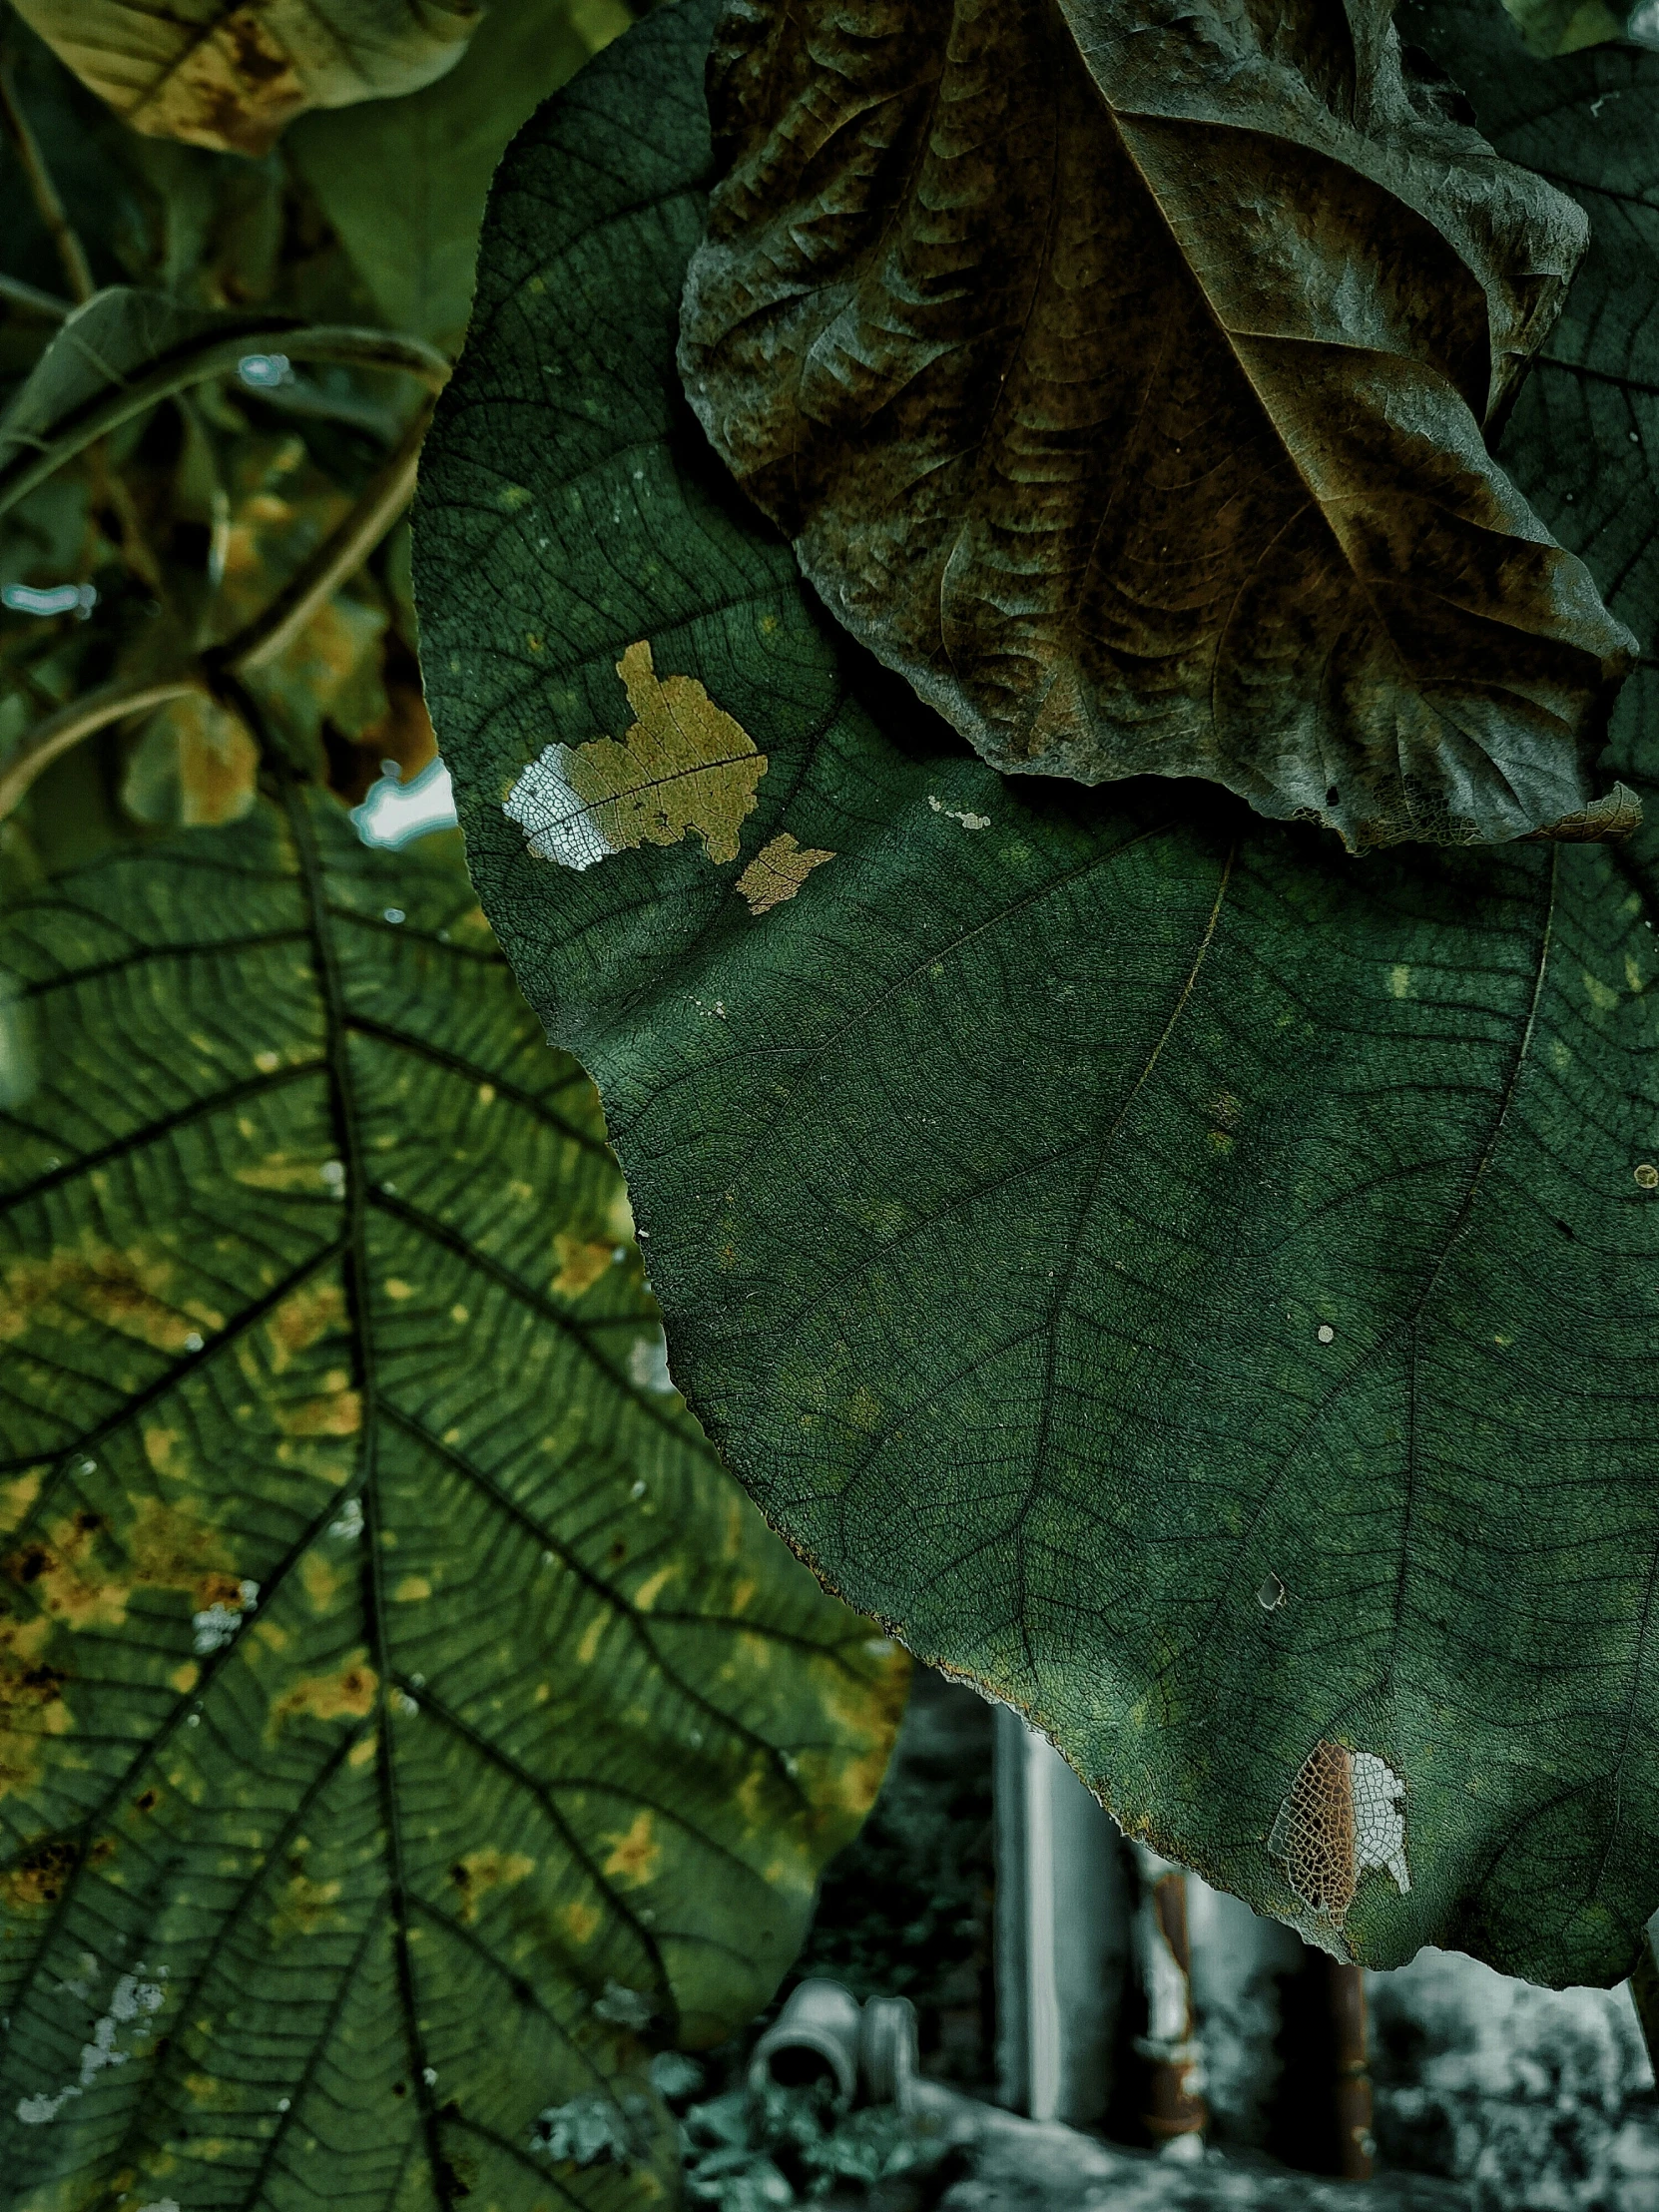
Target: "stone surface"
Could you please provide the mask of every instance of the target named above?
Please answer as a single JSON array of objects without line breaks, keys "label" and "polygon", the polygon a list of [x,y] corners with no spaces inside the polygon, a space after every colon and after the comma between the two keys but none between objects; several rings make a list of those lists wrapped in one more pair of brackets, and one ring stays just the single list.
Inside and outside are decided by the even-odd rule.
[{"label": "stone surface", "polygon": [[926,2084],[921,2092],[928,2121],[975,2139],[974,2173],[946,2193],[941,2212],[1472,2212],[1469,2192],[1453,2183],[1409,2174],[1392,2175],[1358,2192],[1350,2185],[1272,2170],[1216,2155],[1190,2163],[1121,2148],[1059,2124],[1028,2121]]}]

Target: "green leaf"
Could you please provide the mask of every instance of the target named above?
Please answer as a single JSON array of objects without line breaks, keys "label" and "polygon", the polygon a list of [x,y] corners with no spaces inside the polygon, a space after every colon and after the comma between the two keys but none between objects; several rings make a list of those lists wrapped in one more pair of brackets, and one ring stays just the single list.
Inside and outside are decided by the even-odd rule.
[{"label": "green leaf", "polygon": [[[707,0],[683,0],[598,59],[515,144],[494,187],[471,338],[428,444],[414,530],[426,684],[482,896],[533,1004],[597,1076],[664,1305],[676,1380],[770,1517],[836,1588],[934,1658],[1028,1710],[1132,1830],[1320,1941],[1386,1965],[1433,1939],[1544,1981],[1611,1980],[1626,1970],[1659,1891],[1659,1573],[1650,1502],[1658,1394],[1659,1117],[1652,842],[1347,857],[1323,831],[1272,827],[1210,787],[1148,780],[1101,790],[995,774],[822,617],[783,542],[737,496],[680,399],[673,363],[683,269],[701,234],[709,157],[700,87]],[[1610,49],[1544,70],[1516,47],[1514,112],[1487,119],[1505,149],[1553,145],[1607,185],[1582,285],[1515,413],[1510,463],[1644,637],[1653,633],[1658,270],[1650,173],[1659,59]],[[716,865],[697,837],[549,863],[505,802],[541,790],[547,842],[575,837],[544,756],[619,730],[623,653],[646,639],[659,677],[697,680],[768,758],[736,860]],[[738,878],[784,834],[827,858],[788,899],[752,916]],[[1651,671],[1620,706],[1617,763],[1647,789],[1656,782]]]},{"label": "green leaf", "polygon": [[1065,774],[1090,785],[1146,773],[1214,779],[1272,819],[1327,823],[1355,851],[1414,839],[1455,845],[1550,833],[1623,835],[1635,811],[1595,770],[1632,642],[1488,454],[1481,435],[1557,310],[1584,241],[1579,213],[1546,183],[1509,167],[1403,71],[1388,0],[1251,14],[1201,1],[1150,16],[1137,0],[1028,0],[989,11],[963,0],[906,8],[817,0],[810,6],[733,6],[722,19],[708,78],[721,176],[687,279],[681,357],[693,408],[747,492],[784,530],[830,611],[1004,772]]},{"label": "green leaf", "polygon": [[490,178],[507,143],[538,104],[632,21],[621,0],[496,0],[457,68],[425,91],[347,114],[313,115],[296,127],[287,142],[290,155],[347,248],[387,322],[452,351],[461,341],[469,311],[479,229]]},{"label": "green leaf", "polygon": [[[868,1806],[890,1742],[902,1655],[818,1590],[729,1481],[673,1388],[593,1092],[570,1059],[546,1052],[445,842],[392,858],[363,850],[329,802],[293,796],[234,828],[115,856],[57,879],[11,920],[0,1258],[4,1445],[0,1450],[0,2123],[11,2212],[107,2203],[271,2207],[325,2203],[644,2206],[665,2199],[667,2140],[644,2071],[653,2045],[717,2040],[764,2003],[801,1938],[818,1869]],[[542,2114],[575,2098],[614,2101],[625,2157],[576,2166],[531,2146]]]},{"label": "green leaf", "polygon": [[444,360],[420,340],[385,331],[306,326],[296,317],[262,311],[201,310],[181,306],[159,292],[114,285],[96,294],[65,321],[0,419],[0,514],[89,444],[167,398],[213,378],[233,374],[249,355],[277,351],[296,359],[352,362],[360,366],[403,369],[436,384],[447,371]]},{"label": "green leaf", "polygon": [[16,0],[19,14],[134,130],[251,157],[267,153],[286,123],[306,109],[338,107],[399,94],[429,83],[456,63],[482,12],[477,0],[178,0],[162,11],[134,0]]}]

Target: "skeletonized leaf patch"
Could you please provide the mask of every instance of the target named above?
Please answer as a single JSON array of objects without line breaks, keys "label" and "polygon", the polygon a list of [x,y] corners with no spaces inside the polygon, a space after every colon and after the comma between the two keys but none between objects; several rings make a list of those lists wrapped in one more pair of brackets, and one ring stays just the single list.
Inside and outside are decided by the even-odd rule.
[{"label": "skeletonized leaf patch", "polygon": [[522,826],[533,853],[580,870],[611,854],[649,842],[670,846],[694,831],[702,836],[710,860],[722,864],[738,857],[741,823],[756,807],[756,789],[769,763],[737,721],[716,706],[701,683],[682,675],[658,679],[649,642],[631,644],[617,665],[636,719],[620,740],[604,736],[577,748],[552,744],[519,777],[503,806],[506,815]]},{"label": "skeletonized leaf patch", "polygon": [[1268,1843],[1269,1855],[1280,1863],[1295,1894],[1320,1919],[1341,1930],[1364,1872],[1385,1868],[1402,1895],[1411,1889],[1405,1854],[1404,1784],[1380,1757],[1322,1739],[1306,1759],[1281,1807]]}]

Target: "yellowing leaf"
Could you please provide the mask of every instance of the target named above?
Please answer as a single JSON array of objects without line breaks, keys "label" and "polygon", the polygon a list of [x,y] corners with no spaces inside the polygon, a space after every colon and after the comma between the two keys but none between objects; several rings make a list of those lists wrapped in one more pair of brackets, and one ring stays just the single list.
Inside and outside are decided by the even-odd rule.
[{"label": "yellowing leaf", "polygon": [[159,826],[189,828],[216,827],[242,819],[254,805],[257,795],[258,751],[239,719],[205,695],[191,695],[166,704],[150,719],[129,762],[122,792],[123,804],[137,820]]},{"label": "yellowing leaf", "polygon": [[1415,839],[1454,846],[1548,834],[1622,836],[1636,815],[1598,766],[1611,705],[1637,647],[1569,546],[1554,542],[1482,440],[1560,309],[1588,231],[1581,211],[1543,179],[1504,162],[1423,90],[1401,58],[1388,0],[1353,0],[1327,45],[1323,11],[1238,8],[1231,0],[1058,0],[990,9],[961,0],[879,10],[809,0],[759,60],[753,11],[721,16],[707,78],[719,173],[684,289],[679,358],[692,407],[736,480],[786,535],[829,612],[1003,774],[1062,775],[1090,785],[1147,775],[1217,781],[1270,819],[1325,822],[1355,851]]},{"label": "yellowing leaf", "polygon": [[769,763],[737,721],[714,704],[702,684],[685,676],[656,677],[649,641],[631,644],[617,666],[636,720],[620,740],[602,737],[577,748],[553,744],[516,780],[503,811],[524,828],[531,852],[577,870],[648,841],[669,846],[694,831],[702,836],[710,859],[720,864],[737,858],[741,824],[757,805],[756,789]]},{"label": "yellowing leaf", "polygon": [[813,869],[835,856],[833,851],[802,847],[794,834],[786,831],[770,840],[739,877],[737,887],[748,900],[752,915],[760,915],[795,897]]},{"label": "yellowing leaf", "polygon": [[408,92],[431,82],[454,64],[482,11],[468,0],[408,7],[395,0],[267,0],[258,5],[228,6],[225,0],[177,0],[165,9],[142,8],[127,0],[21,0],[19,12],[69,66],[138,132],[257,157],[269,150],[286,123],[306,109],[336,107]]}]

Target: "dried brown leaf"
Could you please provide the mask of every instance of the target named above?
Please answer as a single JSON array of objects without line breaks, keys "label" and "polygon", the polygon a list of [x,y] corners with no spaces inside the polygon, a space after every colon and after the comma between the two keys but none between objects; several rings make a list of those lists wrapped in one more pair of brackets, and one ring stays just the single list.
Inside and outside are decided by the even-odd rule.
[{"label": "dried brown leaf", "polygon": [[1226,8],[1216,0],[733,0],[717,32],[709,82],[722,181],[686,288],[680,359],[691,398],[720,453],[787,534],[831,611],[1003,770],[1060,773],[1089,784],[1142,773],[1215,779],[1271,817],[1325,821],[1356,849],[1413,837],[1450,843],[1629,827],[1628,794],[1599,798],[1594,763],[1633,642],[1488,454],[1481,434],[1556,313],[1586,237],[1582,214],[1551,187],[1502,161],[1456,117],[1453,96],[1411,76],[1382,0]]}]

